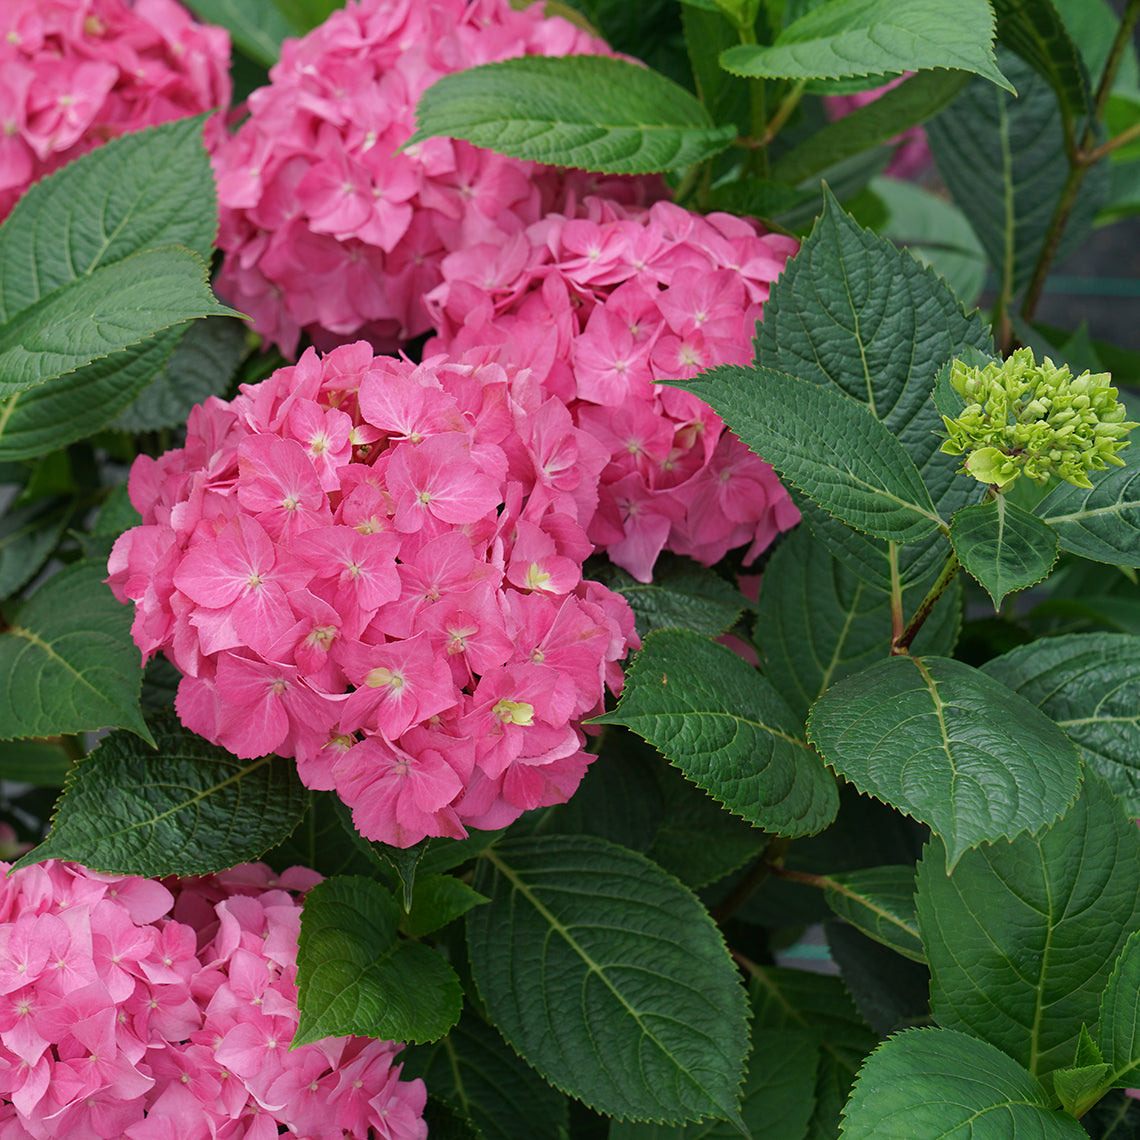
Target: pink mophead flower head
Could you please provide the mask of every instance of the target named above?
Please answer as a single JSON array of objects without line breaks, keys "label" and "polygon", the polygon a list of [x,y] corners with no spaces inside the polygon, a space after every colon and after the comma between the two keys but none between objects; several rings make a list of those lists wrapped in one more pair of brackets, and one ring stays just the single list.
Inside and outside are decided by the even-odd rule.
[{"label": "pink mophead flower head", "polygon": [[297,866],[277,876],[264,864],[248,864],[216,875],[161,881],[91,872],[80,866],[51,860],[12,872],[0,861],[0,1135],[7,1140],[200,1140],[287,1135],[346,1140],[426,1140],[424,1082],[401,1080],[400,1044],[357,1037],[326,1038],[290,1051],[298,1020],[296,963],[302,895],[322,877]]},{"label": "pink mophead flower head", "polygon": [[[224,29],[199,23],[175,0],[5,0],[0,6],[0,221],[32,183],[76,157],[121,134],[230,104],[230,39]],[[216,116],[209,128],[220,135],[221,126]]]},{"label": "pink mophead flower head", "polygon": [[366,837],[405,847],[429,835],[463,836],[467,827],[499,828],[526,810],[567,800],[589,764],[581,722],[602,710],[606,689],[621,690],[620,660],[637,644],[632,614],[622,597],[581,576],[607,453],[528,372],[474,358],[430,357],[420,364],[374,354],[360,341],[319,357],[314,349],[229,403],[211,398],[189,417],[186,446],[154,460],[142,456],[131,471],[130,494],[145,521],[119,538],[110,557],[110,583],[118,598],[137,605],[132,634],[145,656],[161,650],[183,673],[175,706],[185,726],[240,756],[293,755],[306,785],[338,792]]},{"label": "pink mophead flower head", "polygon": [[415,127],[415,107],[422,93],[440,77],[477,65],[525,55],[611,54],[604,43],[561,17],[545,17],[542,3],[516,10],[508,0],[351,0],[301,40],[287,40],[267,86],[250,95],[247,121],[213,153],[221,212],[220,245],[226,257],[217,284],[218,293],[250,316],[255,329],[292,359],[303,331],[321,349],[365,337],[380,351],[390,351],[431,328],[422,296],[440,282],[440,263],[447,253],[485,244],[500,248],[549,210],[594,187],[633,201],[658,191],[658,179],[604,179],[515,160],[451,139],[433,138],[403,150]]}]

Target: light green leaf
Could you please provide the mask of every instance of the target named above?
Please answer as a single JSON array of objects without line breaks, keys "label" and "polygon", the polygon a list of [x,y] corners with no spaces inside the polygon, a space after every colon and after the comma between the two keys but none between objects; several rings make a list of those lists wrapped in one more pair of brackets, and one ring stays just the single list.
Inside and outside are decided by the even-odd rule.
[{"label": "light green leaf", "polygon": [[1033,512],[1056,531],[1061,549],[1091,560],[1117,565],[1140,566],[1140,440],[1135,440],[1119,454],[1126,466],[1090,473],[1091,490],[1063,482],[1050,491]]},{"label": "light green leaf", "polygon": [[825,896],[833,911],[873,939],[916,962],[925,962],[925,956],[919,935],[914,903],[915,877],[914,867],[899,865],[872,868],[826,877]]},{"label": "light green leaf", "polygon": [[769,683],[754,669],[730,650],[692,632],[666,630],[648,636],[627,677],[625,690],[617,709],[593,723],[624,724],[650,742],[688,777],[731,811],[769,832],[793,836],[817,833],[833,820],[839,805],[834,780],[804,742],[801,725]]},{"label": "light green leaf", "polygon": [[1132,817],[1140,817],[1140,637],[1113,633],[1090,633],[1040,639],[987,662],[982,670],[1035,705],[1060,726],[1080,750],[1086,762],[1106,780]]},{"label": "light green leaf", "polygon": [[1008,47],[1028,63],[1049,84],[1069,115],[1075,117],[1088,114],[1091,109],[1088,85],[1080,54],[1052,0],[993,0],[997,23],[997,37]]},{"label": "light green leaf", "polygon": [[1083,1024],[1095,1024],[1099,997],[1128,938],[1140,925],[1140,834],[1104,781],[1086,770],[1082,794],[1057,824],[1040,832],[966,852],[950,875],[946,874],[945,847],[934,839],[919,864],[917,902],[919,925],[932,975],[930,1008],[939,1025],[974,1034],[1009,1055],[1039,1078],[1073,1063]]},{"label": "light green leaf", "polygon": [[1114,966],[1101,999],[1099,1014],[1098,1045],[1110,1071],[1106,1080],[1111,1087],[1132,1087],[1140,1082],[1140,932],[1133,932],[1128,938]]},{"label": "light green leaf", "polygon": [[487,853],[473,885],[492,900],[467,914],[467,937],[472,973],[490,1017],[513,1047],[552,1084],[610,1116],[677,1123],[710,1116],[740,1121],[736,1102],[748,1048],[747,1005],[735,966],[716,927],[696,897],[645,857],[591,837],[505,840]]},{"label": "light green leaf", "polygon": [[[1093,87],[1099,84],[1120,24],[1120,17],[1106,0],[1052,0],[1063,20],[1069,33],[1081,52]],[[1135,92],[1140,82],[1140,72],[1135,45],[1127,44],[1113,87],[1114,91]]]},{"label": "light green leaf", "polygon": [[688,561],[671,561],[666,555],[655,564],[652,582],[642,583],[618,567],[606,567],[598,576],[610,589],[624,597],[635,614],[637,631],[642,638],[655,630],[667,628],[683,628],[711,636],[719,635],[733,626],[741,615],[746,602],[738,591],[712,570]]},{"label": "light green leaf", "polygon": [[266,4],[264,0],[186,0],[186,6],[204,21],[222,26],[229,32],[235,46],[266,68],[270,67],[278,61],[282,41],[294,33],[285,17],[271,4]]},{"label": "light green leaf", "polygon": [[712,406],[746,445],[774,466],[784,479],[796,485],[822,507],[851,526],[881,538],[903,543],[926,536],[943,524],[918,471],[902,445],[863,403],[821,386],[769,369],[723,365],[705,372],[690,382],[668,381],[672,385],[691,392]]},{"label": "light green leaf", "polygon": [[550,1085],[506,1044],[499,1033],[470,1011],[465,1011],[456,1026],[435,1045],[410,1047],[401,1057],[404,1067],[401,1079],[422,1078],[431,1090],[472,1123],[482,1140],[561,1140],[569,1126],[567,1098]]},{"label": "light green leaf", "polygon": [[296,34],[303,35],[320,25],[338,8],[343,7],[341,0],[272,0],[273,6],[285,17]]},{"label": "light green leaf", "polygon": [[413,1042],[433,1041],[447,1032],[460,1016],[463,995],[458,977],[444,958],[425,944],[398,937],[399,907],[392,895],[376,881],[356,876],[340,876],[322,881],[308,893],[302,913],[297,955],[299,1024],[291,1046],[295,1047],[325,1038],[352,1035]]},{"label": "light green leaf", "polygon": [[484,896],[475,891],[465,882],[452,875],[418,875],[414,884],[411,909],[400,919],[400,931],[415,939],[420,939],[446,925],[472,908],[487,901]]},{"label": "light green leaf", "polygon": [[1064,1110],[1071,1115],[1078,1118],[1099,1100],[1107,1088],[1104,1081],[1111,1067],[1105,1063],[1093,1065],[1055,1070],[1052,1075],[1054,1089]]},{"label": "light green leaf", "polygon": [[944,1028],[928,1027],[908,1030],[885,1041],[871,1056],[860,1072],[844,1115],[843,1140],[1007,1140],[1022,1136],[1036,1140],[1087,1140],[1087,1133],[1073,1117],[1053,1109],[1046,1089],[1019,1064],[984,1041]]},{"label": "light green leaf", "polygon": [[1000,495],[990,501],[965,507],[955,513],[950,525],[950,539],[961,565],[987,590],[996,611],[1007,594],[1021,590],[1040,581],[1049,574],[1057,558],[1057,536],[1046,523]]},{"label": "light green leaf", "polygon": [[[951,107],[926,125],[927,136],[939,169],[954,199],[973,225],[1004,290],[1012,297],[1027,284],[1047,237],[1058,201],[1069,174],[1060,112],[1054,91],[1025,61],[1003,50],[999,54],[1000,63],[1017,87],[1017,98],[980,80],[973,80]],[[1087,239],[1095,217],[1107,194],[1108,163],[1094,164],[1085,178],[1056,255],[1060,261]]]},{"label": "light green leaf", "polygon": [[142,677],[139,653],[130,636],[131,610],[119,604],[104,583],[105,565],[82,561],[63,570],[41,585],[0,635],[0,734],[4,738],[41,737],[123,726],[149,742],[152,738],[138,708]]},{"label": "light green leaf", "polygon": [[1080,778],[1079,754],[1063,732],[1033,705],[976,669],[948,658],[894,656],[833,686],[814,704],[807,733],[829,765],[863,792],[883,800],[928,825],[947,842],[949,867],[953,867],[970,847],[1038,829],[1056,819],[1074,799]]},{"label": "light green leaf", "polygon": [[437,135],[459,138],[516,158],[618,174],[648,173],[692,165],[722,151],[736,135],[735,125],[716,126],[698,101],[677,84],[649,69],[621,59],[598,56],[541,57],[528,56],[485,65],[444,76],[425,92],[417,107],[417,129],[407,146]]},{"label": "light green leaf", "polygon": [[[806,719],[811,704],[833,683],[860,671],[889,654],[892,631],[890,596],[867,583],[832,554],[807,526],[801,526],[781,540],[765,569],[759,597],[759,610],[755,636],[763,661],[765,674],[801,721]],[[956,584],[945,593],[913,643],[914,652],[949,656],[956,642],[961,620],[961,596]],[[921,581],[903,591],[903,612],[913,614],[933,580]]]},{"label": "light green leaf", "polygon": [[308,798],[291,761],[272,756],[243,761],[182,728],[172,713],[153,717],[156,750],[123,731],[106,737],[94,752],[72,768],[55,811],[48,838],[19,862],[21,866],[51,858],[74,860],[99,871],[155,877],[208,873],[256,859],[287,836],[303,816]]},{"label": "light green leaf", "polygon": [[973,72],[1010,91],[1014,90],[993,59],[994,18],[986,0],[958,0],[951,9],[936,0],[835,0],[802,16],[782,31],[771,46],[740,45],[721,54],[722,67],[739,75],[803,79],[898,73],[933,68],[952,68]]},{"label": "light green leaf", "polygon": [[53,496],[49,498],[40,499],[21,507],[10,507],[0,514],[0,599],[8,597],[24,586],[39,570],[55,548],[74,509],[74,499]]}]

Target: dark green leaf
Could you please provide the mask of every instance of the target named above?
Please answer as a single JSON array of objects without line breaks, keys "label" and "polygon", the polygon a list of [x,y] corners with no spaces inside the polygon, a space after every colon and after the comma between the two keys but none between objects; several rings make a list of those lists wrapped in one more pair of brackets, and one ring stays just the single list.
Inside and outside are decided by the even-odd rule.
[{"label": "dark green leaf", "polygon": [[70,498],[53,497],[39,500],[22,507],[12,507],[0,514],[0,599],[8,597],[24,586],[39,571],[55,548],[71,515],[74,505]]},{"label": "dark green leaf", "polygon": [[187,6],[203,20],[226,28],[232,36],[233,44],[267,69],[278,61],[282,41],[293,33],[284,16],[264,0],[187,0]]},{"label": "dark green leaf", "polygon": [[649,69],[621,59],[586,55],[561,57],[528,56],[485,65],[444,76],[425,92],[417,106],[417,128],[408,145],[439,135],[459,138],[513,157],[616,174],[648,173],[686,166],[717,154],[736,136],[735,125],[715,126],[700,103],[680,86]]},{"label": "dark green leaf", "polygon": [[139,654],[130,636],[131,611],[118,603],[103,582],[106,566],[82,561],[63,570],[41,585],[0,637],[0,736],[6,738],[45,737],[111,727],[125,727],[149,742],[150,734],[138,708],[142,674]]},{"label": "dark green leaf", "polygon": [[324,22],[333,11],[343,6],[340,0],[272,0],[273,5],[288,21],[295,34],[304,35]]},{"label": "dark green leaf", "polygon": [[1007,1140],[1023,1136],[1041,1140],[1086,1140],[1086,1135],[1077,1120],[1052,1108],[1048,1092],[1022,1066],[986,1042],[948,1029],[931,1027],[908,1030],[889,1039],[872,1054],[860,1073],[845,1111],[843,1133],[845,1140],[939,1140],[965,1135],[977,1140]]},{"label": "dark green leaf", "polygon": [[1140,637],[1109,633],[1090,633],[1042,639],[998,657],[983,665],[983,671],[1031,702],[1057,723],[1079,748],[1086,762],[1107,781],[1132,817],[1140,817]]},{"label": "dark green leaf", "polygon": [[429,1094],[424,1108],[423,1119],[428,1128],[432,1140],[484,1140],[472,1124],[446,1103]]},{"label": "dark green leaf", "polygon": [[1048,83],[1069,115],[1075,118],[1089,113],[1091,109],[1088,86],[1079,52],[1052,0],[994,0],[994,8],[997,18],[997,35],[999,40],[1023,59]]},{"label": "dark green leaf", "polygon": [[607,568],[598,576],[609,588],[625,597],[635,614],[637,631],[643,638],[653,631],[668,628],[682,628],[715,637],[735,625],[746,603],[739,592],[711,570],[685,560],[670,561],[667,557],[659,560],[651,582],[641,583],[618,567]]},{"label": "dark green leaf", "polygon": [[433,1041],[446,1033],[459,1017],[463,1000],[459,980],[444,958],[426,945],[398,937],[399,906],[382,885],[358,876],[339,876],[320,883],[308,893],[302,913],[297,955],[299,1023],[292,1047],[331,1037],[354,1035],[412,1042]]},{"label": "dark green leaf", "polygon": [[711,190],[708,199],[710,209],[730,212],[762,218],[784,217],[790,211],[802,207],[810,207],[809,219],[815,215],[821,197],[816,190],[800,190],[782,183],[760,179],[742,179],[718,185]]},{"label": "dark green leaf", "polygon": [[651,635],[633,663],[619,707],[596,722],[626,725],[650,742],[693,781],[734,813],[771,832],[788,835],[812,834],[833,820],[838,806],[834,780],[802,740],[802,727],[771,685],[752,667],[723,646],[687,631],[667,630]]},{"label": "dark green leaf", "polygon": [[482,1140],[560,1140],[568,1126],[567,1099],[520,1059],[496,1031],[471,1012],[465,1011],[456,1026],[440,1041],[431,1046],[412,1047],[403,1056],[403,1079],[419,1078],[473,1124]]},{"label": "dark green leaf", "polygon": [[434,932],[467,912],[471,908],[487,901],[484,896],[473,890],[466,882],[449,875],[419,875],[416,880],[413,891],[411,909],[400,919],[400,930],[411,938],[419,939]]},{"label": "dark green leaf", "polygon": [[1038,1076],[1072,1065],[1083,1025],[1096,1023],[1098,998],[1129,935],[1140,927],[1140,834],[1106,784],[1093,773],[1086,771],[1082,795],[1057,824],[1035,836],[1028,835],[966,852],[948,877],[942,841],[934,840],[919,865],[917,902],[919,925],[932,974],[931,1009],[940,1026],[967,1031],[997,1047]]},{"label": "dark green leaf", "polygon": [[748,84],[720,67],[717,59],[721,51],[739,41],[739,34],[719,11],[709,11],[684,2],[680,8],[685,41],[698,95],[713,122],[721,124],[733,123],[740,135],[749,133],[749,97]]},{"label": "dark green leaf", "polygon": [[973,846],[1035,830],[1057,818],[1074,799],[1080,778],[1079,754],[1061,730],[1032,704],[979,671],[949,658],[895,656],[831,687],[813,707],[808,735],[830,765],[865,793],[876,796],[929,825],[946,840],[950,868]]},{"label": "dark green leaf", "polygon": [[0,741],[0,779],[32,784],[37,786],[52,787],[62,786],[73,763],[59,744],[30,740],[15,741]]},{"label": "dark green leaf", "polygon": [[1120,1089],[1108,1094],[1083,1117],[1081,1122],[1084,1126],[1088,1135],[1096,1140],[1140,1140],[1140,1102]]},{"label": "dark green leaf", "polygon": [[1140,1083],[1140,933],[1135,932],[1130,935],[1113,969],[1101,1000],[1099,1015],[1098,1040],[1100,1051],[1110,1068],[1108,1083],[1115,1087],[1131,1087]]},{"label": "dark green leaf", "polygon": [[929,1023],[929,972],[924,965],[902,956],[881,942],[873,940],[856,927],[840,921],[829,921],[824,926],[829,954],[861,1014],[881,1037],[910,1026]]},{"label": "dark green leaf", "polygon": [[[1062,17],[1069,33],[1081,52],[1093,87],[1099,84],[1120,25],[1120,18],[1107,0],[1053,0],[1054,5]],[[1134,45],[1128,44],[1125,48],[1113,90],[1135,91],[1140,80],[1140,70]]]},{"label": "dark green leaf", "polygon": [[740,75],[800,79],[898,73],[933,68],[954,68],[980,74],[999,86],[1014,90],[995,64],[991,45],[994,34],[993,14],[985,0],[958,0],[952,10],[932,0],[835,0],[806,14],[784,29],[770,47],[740,45],[725,52],[720,59],[725,68]]},{"label": "dark green leaf", "polygon": [[963,567],[985,588],[997,610],[1007,594],[1021,590],[1042,580],[1051,570],[1057,558],[1057,535],[1048,525],[999,494],[989,501],[965,507],[956,512],[950,525],[950,538],[957,556]]},{"label": "dark green leaf", "polygon": [[709,1116],[739,1120],[736,1099],[748,1048],[747,1005],[734,965],[715,926],[694,895],[644,857],[590,837],[504,840],[488,853],[475,884],[492,902],[468,912],[467,929],[472,972],[490,1016],[514,1048],[553,1084],[607,1115],[677,1123]]},{"label": "dark green leaf", "polygon": [[346,874],[374,875],[379,867],[377,856],[364,849],[366,842],[353,831],[351,836],[346,830],[336,805],[344,806],[335,793],[327,791],[310,792],[308,807],[300,822],[287,839],[264,855],[263,860],[280,872],[294,865],[310,868],[327,877]]},{"label": "dark green leaf", "polygon": [[925,962],[925,957],[918,931],[914,900],[915,874],[913,867],[896,865],[866,869],[827,877],[825,892],[827,900],[833,911],[872,938],[915,962]]},{"label": "dark green leaf", "polygon": [[242,761],[182,728],[172,713],[153,719],[156,751],[125,731],[109,735],[90,756],[72,768],[53,817],[51,832],[42,844],[19,861],[21,866],[51,858],[70,859],[100,871],[156,877],[208,873],[256,859],[287,836],[303,816],[308,793],[298,780],[293,762],[272,756]]}]

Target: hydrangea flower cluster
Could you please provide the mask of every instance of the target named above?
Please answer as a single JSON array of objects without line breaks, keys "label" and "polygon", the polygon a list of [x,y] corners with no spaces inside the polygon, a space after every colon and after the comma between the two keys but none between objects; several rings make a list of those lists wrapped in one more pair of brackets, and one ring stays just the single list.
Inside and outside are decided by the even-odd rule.
[{"label": "hydrangea flower cluster", "polygon": [[50,861],[3,876],[10,866],[0,862],[0,1134],[7,1140],[171,1140],[347,1140],[425,1140],[423,1081],[400,1081],[399,1044],[358,1038],[329,1038],[288,1051],[298,1022],[295,976],[301,905],[294,893],[310,889],[321,876],[295,867],[277,878],[261,863],[198,879],[158,881],[91,872],[74,864]]},{"label": "hydrangea flower cluster", "polygon": [[1126,409],[1119,403],[1109,373],[1072,375],[1067,365],[1057,368],[1048,357],[1038,366],[1029,347],[1016,350],[1007,360],[976,368],[955,360],[949,382],[967,404],[957,418],[942,416],[950,436],[940,448],[950,455],[967,455],[962,468],[980,481],[1004,488],[1022,473],[1041,486],[1053,475],[1078,486],[1091,488],[1087,472],[1125,463],[1116,453],[1128,445],[1127,434],[1139,424],[1125,421]]},{"label": "hydrangea flower cluster", "polygon": [[229,37],[226,30],[197,23],[176,0],[6,0],[0,7],[0,221],[33,182],[105,141],[124,133],[230,104]]},{"label": "hydrangea flower cluster", "polygon": [[[414,129],[414,108],[424,90],[443,75],[480,64],[523,55],[612,54],[605,44],[564,19],[543,17],[541,3],[515,11],[508,0],[353,0],[301,40],[286,41],[269,85],[250,95],[248,120],[213,153],[221,212],[219,244],[226,256],[216,287],[220,295],[249,316],[255,329],[292,359],[303,329],[321,350],[364,336],[379,351],[391,351],[431,327],[421,298],[439,279],[439,263],[447,252],[485,243],[500,244],[577,192],[597,183],[588,176],[507,158],[460,141],[435,138],[401,151]],[[657,180],[607,179],[601,183],[610,194],[643,195]]]},{"label": "hydrangea flower cluster", "polygon": [[[894,152],[884,171],[886,175],[902,180],[914,180],[932,165],[933,159],[924,129],[920,126],[915,126],[894,137],[888,144],[894,147]],[[848,95],[825,97],[824,102],[825,110],[831,120],[839,120],[856,110],[873,102],[915,74],[911,71],[873,89]]]},{"label": "hydrangea flower cluster", "polygon": [[649,582],[657,555],[665,548],[710,565],[738,546],[748,545],[748,562],[800,517],[770,466],[750,452],[700,399],[657,381],[691,377],[716,364],[749,364],[751,337],[772,283],[799,245],[794,239],[761,231],[755,223],[726,214],[697,215],[665,201],[642,209],[591,196],[575,214],[552,214],[502,243],[477,243],[448,255],[442,262],[443,283],[426,297],[440,337],[427,345],[461,353],[481,346],[502,361],[528,368],[571,411],[575,424],[601,444],[608,458],[601,477],[599,508],[587,530],[593,543],[637,579]]},{"label": "hydrangea flower cluster", "polygon": [[632,614],[623,598],[581,576],[605,453],[538,384],[497,364],[374,357],[366,342],[356,342],[319,359],[314,350],[228,403],[213,398],[190,414],[186,447],[134,463],[128,489],[145,522],[118,539],[108,564],[116,597],[138,603],[132,634],[146,657],[161,649],[184,674],[175,706],[185,726],[243,758],[270,753],[296,757],[301,778],[311,788],[337,790],[364,836],[403,847],[429,835],[464,836],[466,827],[498,829],[528,809],[567,800],[590,762],[579,721],[602,710],[605,687],[621,690],[620,661],[636,643]]}]

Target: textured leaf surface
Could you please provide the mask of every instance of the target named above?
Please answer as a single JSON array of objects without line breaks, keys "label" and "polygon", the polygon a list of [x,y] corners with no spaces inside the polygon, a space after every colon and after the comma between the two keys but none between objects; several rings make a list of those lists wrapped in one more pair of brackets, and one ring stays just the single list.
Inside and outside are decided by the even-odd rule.
[{"label": "textured leaf surface", "polygon": [[1029,702],[971,666],[946,658],[895,656],[831,687],[813,708],[807,734],[831,766],[863,792],[881,799],[928,825],[946,840],[949,866],[953,866],[968,848],[1035,829],[1057,818],[1075,796],[1080,776],[1079,754],[1061,730]]},{"label": "textured leaf surface", "polygon": [[658,73],[624,60],[597,56],[540,57],[530,56],[480,66],[445,76],[426,91],[417,106],[417,129],[409,145],[437,135],[459,138],[512,157],[617,174],[648,173],[690,165],[720,152],[736,135],[735,125],[715,126],[700,103],[684,89]]},{"label": "textured leaf surface", "polygon": [[714,924],[694,895],[644,857],[591,837],[505,840],[489,852],[474,885],[492,901],[468,913],[467,930],[472,973],[489,1015],[512,1046],[551,1083],[609,1116],[678,1123],[710,1116],[739,1120],[736,1100],[748,1047],[747,1002],[734,965]]},{"label": "textured leaf surface", "polygon": [[1075,117],[1089,113],[1089,91],[1079,52],[1052,0],[994,0],[998,38],[1023,59],[1046,81],[1071,115]]},{"label": "textured leaf surface", "polygon": [[476,1127],[483,1140],[559,1140],[569,1127],[566,1097],[551,1086],[507,1045],[499,1033],[474,1014],[465,1012],[455,1027],[435,1045],[414,1047],[400,1056],[404,1066],[402,1079],[422,1078],[435,1095],[440,1096]]},{"label": "textured leaf surface", "polygon": [[[1000,64],[1017,88],[1017,98],[981,80],[973,80],[950,108],[927,125],[927,134],[937,165],[957,204],[971,221],[1001,282],[1012,297],[1027,283],[1043,246],[1061,192],[1068,175],[1068,164],[1059,158],[1064,152],[1061,116],[1053,89],[1023,60],[1004,51],[999,53]],[[1056,256],[1061,260],[1086,240],[1107,192],[1108,164],[1102,163],[1089,169]]]},{"label": "textured leaf surface", "polygon": [[859,1075],[844,1115],[843,1140],[1009,1140],[1023,1137],[1028,1140],[1087,1140],[1087,1135],[1075,1118],[1051,1108],[1049,1093],[1025,1069],[988,1043],[948,1029],[932,1027],[908,1030],[889,1039],[873,1053]]},{"label": "textured leaf surface", "polygon": [[1078,747],[1086,762],[1107,781],[1132,817],[1140,817],[1140,637],[1113,633],[1088,633],[1041,639],[987,662],[982,670],[1032,703],[1058,724]]},{"label": "textured leaf surface", "polygon": [[[917,466],[941,516],[947,520],[960,507],[980,498],[983,490],[975,480],[956,476],[957,460],[939,451],[942,423],[930,399],[935,375],[945,361],[969,348],[990,352],[992,344],[987,326],[977,312],[967,315],[959,301],[931,269],[858,224],[827,194],[824,211],[801,250],[775,282],[755,342],[757,363],[846,393],[865,403],[900,441]],[[852,531],[816,509],[809,512],[810,525],[857,574],[889,591],[890,578],[886,543]],[[939,536],[900,549],[899,566],[902,581],[914,581],[930,574],[944,561],[945,547]]]},{"label": "textured leaf surface", "polygon": [[[867,583],[831,554],[829,548],[803,525],[782,540],[766,568],[759,597],[759,612],[755,636],[764,662],[765,674],[801,720],[806,719],[811,704],[831,685],[889,655],[891,632],[890,596]],[[950,655],[957,638],[961,619],[960,591],[954,586],[945,593],[912,646],[918,654]],[[912,613],[924,596],[930,582],[925,580],[903,591],[904,612]]]},{"label": "textured leaf surface", "polygon": [[1005,596],[1039,582],[1050,572],[1057,556],[1057,537],[1049,525],[999,494],[995,499],[963,508],[954,515],[950,528],[950,540],[961,564],[986,590],[997,610]]},{"label": "textured leaf surface", "polygon": [[41,567],[55,548],[72,513],[73,501],[68,498],[53,496],[21,507],[10,507],[0,513],[0,599],[8,597],[27,583]]},{"label": "textured leaf surface", "polygon": [[730,650],[696,634],[669,629],[649,636],[632,666],[619,707],[596,722],[624,724],[650,742],[693,781],[734,813],[771,832],[787,835],[813,834],[830,823],[839,807],[834,780],[803,740],[802,725],[768,682],[759,673]]},{"label": "textured leaf surface", "polygon": [[600,578],[609,588],[625,597],[635,615],[637,632],[643,638],[655,630],[667,628],[683,628],[714,637],[735,625],[744,607],[744,599],[724,579],[709,569],[686,561],[677,565],[662,557],[655,566],[651,583],[641,583],[619,567],[607,568]]},{"label": "textured leaf surface", "polygon": [[138,651],[131,640],[131,610],[119,604],[102,581],[107,569],[101,564],[83,561],[61,571],[41,585],[0,638],[0,733],[4,738],[41,737],[124,726],[145,739],[151,736],[138,708],[142,677]]},{"label": "textured leaf surface", "polygon": [[769,369],[723,365],[705,372],[691,382],[669,381],[708,402],[752,450],[766,459],[787,480],[800,488],[822,507],[851,526],[881,538],[903,543],[931,534],[941,522],[917,468],[899,442],[862,402],[796,377]]},{"label": "textured leaf surface", "polygon": [[1108,1078],[1112,1085],[1119,1087],[1134,1087],[1140,1078],[1140,932],[1134,932],[1129,937],[1112,971],[1101,1000],[1098,1028],[1098,1043],[1101,1054],[1110,1067]]},{"label": "textured leaf surface", "polygon": [[1130,566],[1140,566],[1140,439],[1119,453],[1126,466],[1090,473],[1091,490],[1060,482],[1033,511],[1056,531],[1061,549],[1091,560]]},{"label": "textured leaf surface", "polygon": [[305,812],[308,794],[297,777],[294,762],[273,756],[243,761],[182,728],[172,713],[152,719],[157,751],[130,734],[119,732],[108,736],[90,756],[73,767],[57,806],[48,838],[20,861],[20,865],[52,858],[75,860],[99,871],[158,877],[174,874],[205,874],[258,858],[291,832]]},{"label": "textured leaf surface", "polygon": [[1007,89],[1011,89],[995,63],[991,46],[994,34],[993,14],[985,0],[958,0],[951,9],[935,0],[836,0],[808,12],[783,30],[770,47],[737,46],[721,54],[721,65],[737,74],[778,78],[831,78],[922,70],[926,68],[952,68],[976,73]]},{"label": "textured leaf surface", "polygon": [[915,962],[925,962],[925,957],[918,931],[914,900],[915,886],[915,868],[908,866],[885,866],[829,876],[825,892],[827,900],[833,911],[872,938]]},{"label": "textured leaf surface", "polygon": [[297,955],[297,980],[300,1017],[294,1047],[328,1037],[353,1035],[414,1042],[431,1041],[444,1035],[459,1018],[462,1002],[460,981],[446,961],[426,944],[400,939],[397,930],[399,907],[392,895],[376,881],[356,876],[340,876],[320,882],[305,897]]},{"label": "textured leaf surface", "polygon": [[919,864],[917,901],[919,925],[932,974],[931,1009],[938,1024],[974,1034],[1001,1049],[1038,1077],[1073,1064],[1082,1024],[1095,1024],[1099,997],[1128,936],[1140,927],[1140,835],[1104,782],[1087,772],[1082,795],[1057,824],[1035,837],[1028,835],[966,853],[948,877],[941,841],[934,840]]}]

